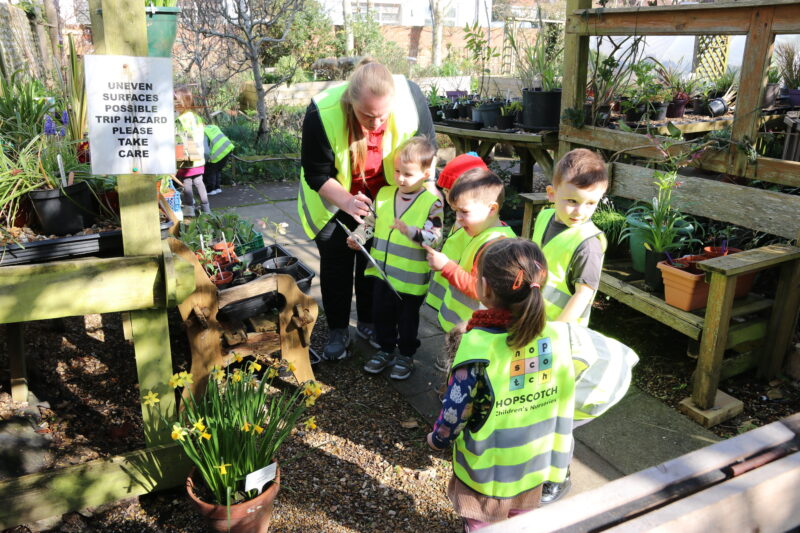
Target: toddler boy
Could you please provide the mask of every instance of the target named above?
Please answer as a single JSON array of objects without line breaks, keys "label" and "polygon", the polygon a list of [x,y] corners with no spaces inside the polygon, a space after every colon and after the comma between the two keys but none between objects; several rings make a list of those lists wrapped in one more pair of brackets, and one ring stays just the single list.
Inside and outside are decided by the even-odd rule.
[{"label": "toddler boy", "polygon": [[[437,150],[426,137],[419,136],[408,140],[398,151],[395,161],[395,185],[381,187],[374,203],[376,213],[367,216],[364,223],[358,227],[348,239],[348,246],[358,250],[357,240],[362,244],[373,238],[370,254],[381,267],[391,283],[391,288],[372,265],[367,268],[364,274],[376,277],[373,293],[373,317],[376,339],[381,349],[363,366],[366,372],[376,374],[391,366],[390,378],[398,380],[408,379],[414,369],[413,357],[420,343],[417,337],[419,322],[419,310],[424,300],[430,278],[430,271],[423,246],[437,246],[442,237],[443,204],[437,195],[423,188],[430,176]],[[394,355],[396,347],[399,353]]]}]

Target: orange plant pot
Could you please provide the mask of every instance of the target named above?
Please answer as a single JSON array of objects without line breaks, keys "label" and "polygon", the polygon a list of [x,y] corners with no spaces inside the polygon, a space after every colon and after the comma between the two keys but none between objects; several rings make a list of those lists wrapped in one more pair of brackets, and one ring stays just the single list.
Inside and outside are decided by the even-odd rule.
[{"label": "orange plant pot", "polygon": [[[710,287],[705,280],[705,272],[695,273],[689,269],[689,263],[710,259],[702,254],[697,256],[687,256],[677,259],[676,262],[685,264],[687,268],[681,268],[671,265],[666,261],[658,262],[657,267],[661,272],[664,285],[665,303],[686,311],[692,311],[706,306]],[[738,277],[734,298],[739,298],[747,295],[752,287],[755,276],[755,273]]]}]

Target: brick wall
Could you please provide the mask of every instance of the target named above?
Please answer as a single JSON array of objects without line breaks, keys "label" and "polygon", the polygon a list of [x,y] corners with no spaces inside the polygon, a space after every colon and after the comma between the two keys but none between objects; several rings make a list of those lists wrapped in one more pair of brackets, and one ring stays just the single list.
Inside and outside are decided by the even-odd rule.
[{"label": "brick wall", "polygon": [[0,3],[0,53],[9,73],[19,69],[29,72],[39,79],[44,79],[44,71],[40,51],[37,45],[37,38],[32,30],[26,14],[23,10],[12,5]]}]

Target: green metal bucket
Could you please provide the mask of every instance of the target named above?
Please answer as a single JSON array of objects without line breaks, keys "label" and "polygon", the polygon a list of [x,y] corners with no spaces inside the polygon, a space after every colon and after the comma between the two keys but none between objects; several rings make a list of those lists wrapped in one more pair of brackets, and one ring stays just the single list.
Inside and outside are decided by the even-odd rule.
[{"label": "green metal bucket", "polygon": [[148,43],[148,56],[153,57],[171,57],[172,53],[172,48],[176,38],[177,28],[177,20],[181,9],[177,7],[146,7],[146,19]]}]

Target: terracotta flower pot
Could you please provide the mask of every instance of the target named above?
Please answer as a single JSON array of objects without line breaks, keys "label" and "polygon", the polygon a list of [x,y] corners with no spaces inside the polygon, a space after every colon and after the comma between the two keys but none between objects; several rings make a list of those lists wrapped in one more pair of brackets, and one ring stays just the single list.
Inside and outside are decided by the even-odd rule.
[{"label": "terracotta flower pot", "polygon": [[193,478],[195,468],[186,479],[186,489],[190,499],[198,510],[199,514],[206,518],[213,531],[239,533],[266,533],[270,526],[274,500],[278,493],[280,485],[280,468],[278,467],[275,478],[267,488],[258,496],[250,500],[230,506],[230,524],[228,518],[228,508],[224,505],[211,504],[200,500],[195,493],[194,489],[195,485]]},{"label": "terracotta flower pot", "polygon": [[211,277],[212,282],[219,288],[221,288],[231,283],[233,279],[233,273],[229,271],[225,271],[223,270]]},{"label": "terracotta flower pot", "polygon": [[220,242],[213,245],[212,248],[218,256],[218,260],[221,266],[222,266],[238,262],[238,259],[235,253],[235,244],[230,242]]}]

